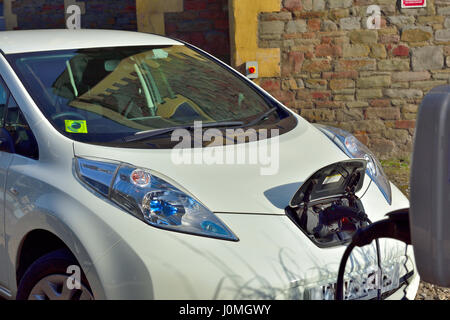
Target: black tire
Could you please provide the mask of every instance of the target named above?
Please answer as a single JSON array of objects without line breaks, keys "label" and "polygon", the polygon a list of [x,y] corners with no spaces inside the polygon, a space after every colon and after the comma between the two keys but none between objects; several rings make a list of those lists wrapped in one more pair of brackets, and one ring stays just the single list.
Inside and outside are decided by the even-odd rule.
[{"label": "black tire", "polygon": [[66,249],[61,249],[49,253],[36,260],[26,271],[19,284],[16,299],[19,300],[28,300],[31,292],[41,279],[51,275],[67,275],[67,269],[69,266],[76,265],[80,267],[81,273],[81,284],[88,289],[91,294],[92,293],[85,275],[76,259],[70,251]]}]

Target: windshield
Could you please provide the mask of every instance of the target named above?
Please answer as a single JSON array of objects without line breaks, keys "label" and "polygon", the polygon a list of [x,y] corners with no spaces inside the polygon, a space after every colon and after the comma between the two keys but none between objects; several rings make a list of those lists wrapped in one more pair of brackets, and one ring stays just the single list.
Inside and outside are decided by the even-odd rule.
[{"label": "windshield", "polygon": [[[282,131],[293,128],[293,121],[282,121],[291,116],[272,99],[262,94],[220,64],[202,54],[183,45],[175,46],[125,47],[83,49],[8,55],[8,59],[42,112],[61,133],[75,140],[89,143],[120,146],[128,144],[132,147],[148,147],[148,143],[125,138],[147,131],[193,125],[196,120],[213,127],[216,122],[220,128],[226,124],[253,124],[258,117],[265,113],[271,114],[260,125],[270,126],[278,123]],[[170,141],[170,136],[163,137],[157,135],[148,137],[144,140],[161,139]],[[270,113],[276,106],[277,112]]]}]

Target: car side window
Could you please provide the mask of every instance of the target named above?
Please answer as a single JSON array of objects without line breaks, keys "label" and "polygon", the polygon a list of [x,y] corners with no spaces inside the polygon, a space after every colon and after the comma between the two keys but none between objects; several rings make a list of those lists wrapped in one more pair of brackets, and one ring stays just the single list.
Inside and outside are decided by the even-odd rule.
[{"label": "car side window", "polygon": [[15,153],[32,159],[38,159],[39,157],[38,145],[34,135],[16,101],[12,95],[9,95],[7,105],[6,118],[4,122],[4,127],[11,137],[14,148]]},{"label": "car side window", "polygon": [[3,127],[4,123],[4,118],[8,96],[8,91],[2,81],[0,79],[0,126]]}]

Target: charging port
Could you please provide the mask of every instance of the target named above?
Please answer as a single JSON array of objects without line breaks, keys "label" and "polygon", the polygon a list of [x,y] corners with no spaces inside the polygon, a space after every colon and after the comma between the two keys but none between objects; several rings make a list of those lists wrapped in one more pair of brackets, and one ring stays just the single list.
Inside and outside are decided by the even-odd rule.
[{"label": "charging port", "polygon": [[319,247],[327,247],[339,245],[349,242],[356,231],[369,225],[369,221],[364,211],[363,205],[355,193],[361,189],[365,174],[366,160],[350,160],[333,164],[321,169],[312,175],[299,189],[286,209],[286,213],[303,232]]}]

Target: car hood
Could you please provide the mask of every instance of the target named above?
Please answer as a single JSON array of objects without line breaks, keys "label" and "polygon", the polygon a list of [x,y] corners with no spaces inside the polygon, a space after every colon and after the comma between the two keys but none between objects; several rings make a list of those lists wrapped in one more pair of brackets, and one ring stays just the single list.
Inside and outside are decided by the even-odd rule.
[{"label": "car hood", "polygon": [[[247,160],[244,164],[212,164],[204,163],[180,164],[173,160],[173,150],[155,150],[114,148],[91,145],[74,141],[74,151],[76,156],[83,157],[95,157],[119,161],[154,170],[170,178],[187,190],[212,211],[220,212],[270,214],[284,214],[284,210],[299,187],[312,173],[325,166],[349,158],[321,132],[302,118],[298,117],[298,124],[293,130],[278,137],[279,143],[272,146],[271,142],[276,142],[276,138],[267,139],[267,153],[271,158],[265,159],[259,156],[255,164],[249,164]],[[196,154],[208,149],[219,154],[234,146],[220,146],[201,149],[184,149],[185,154],[194,162]],[[264,150],[256,141],[239,145],[248,153]]]}]

